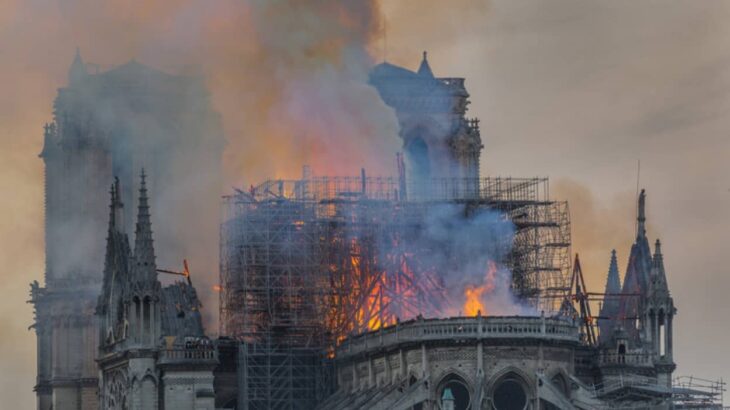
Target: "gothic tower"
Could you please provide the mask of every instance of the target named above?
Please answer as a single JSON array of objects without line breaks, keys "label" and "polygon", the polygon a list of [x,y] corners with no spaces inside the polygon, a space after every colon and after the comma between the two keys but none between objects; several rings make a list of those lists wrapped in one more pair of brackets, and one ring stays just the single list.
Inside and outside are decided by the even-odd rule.
[{"label": "gothic tower", "polygon": [[[161,334],[161,289],[157,276],[145,176],[142,172],[140,185],[134,249],[130,252],[127,236],[121,231],[116,219],[117,211],[123,207],[117,195],[119,188],[118,182],[112,189],[112,201],[108,235],[103,289],[98,302],[97,314],[101,321],[99,328],[100,336],[99,355],[102,377],[100,388],[100,409],[137,409],[152,410],[157,408],[159,377],[156,371],[157,348]],[[123,354],[133,348],[134,355]]]},{"label": "gothic tower", "polygon": [[36,321],[34,325],[38,338],[37,383],[35,387],[38,410],[97,409],[97,373],[95,361],[96,323],[93,313],[96,296],[101,283],[100,274],[103,238],[104,202],[99,200],[99,193],[105,192],[106,181],[111,180],[110,154],[94,131],[93,120],[87,111],[65,101],[75,100],[89,77],[78,50],[68,73],[68,87],[60,90],[54,109],[54,122],[45,126],[43,150],[39,156],[45,161],[45,242],[46,265],[44,289],[35,281],[31,286],[31,302],[35,305]]},{"label": "gothic tower", "polygon": [[201,305],[188,275],[187,282],[179,282],[163,287],[159,283],[146,182],[144,171],[140,178],[134,248],[130,249],[128,238],[119,222],[120,211],[124,207],[117,194],[121,192],[118,179],[112,187],[106,256],[102,290],[96,309],[99,325],[98,363],[100,376],[99,387],[100,410],[154,410],[161,408],[184,410],[212,410],[214,406],[213,369],[218,364],[213,346],[205,336],[199,309]]},{"label": "gothic tower", "polygon": [[[613,252],[607,280],[605,301],[602,307],[598,324],[600,331],[599,342],[604,356],[602,370],[604,378],[608,376],[615,377],[630,371],[638,372],[656,379],[656,384],[666,389],[671,389],[672,374],[676,367],[673,358],[673,321],[676,311],[669,289],[663,259],[660,240],[656,239],[653,256],[650,248],[646,230],[646,192],[642,190],[638,200],[637,235],[631,251],[620,294],[618,290],[620,285],[615,255]],[[609,297],[618,293],[619,297]]]},{"label": "gothic tower", "polygon": [[613,328],[616,324],[620,306],[618,297],[621,291],[621,287],[617,259],[615,250],[612,250],[610,263],[607,278],[605,289],[605,296],[603,304],[601,307],[597,323],[599,330],[599,343],[604,344],[608,342]]},{"label": "gothic tower", "polygon": [[619,312],[624,328],[630,337],[634,344],[638,344],[641,339],[646,337],[646,324],[642,314],[642,299],[648,294],[650,281],[650,273],[652,266],[652,258],[650,246],[646,233],[646,226],[645,205],[646,195],[643,189],[640,194],[638,202],[637,235],[634,243],[631,248],[628,264],[624,278],[622,293],[640,295],[642,297],[621,297]]},{"label": "gothic tower", "polygon": [[[201,78],[170,75],[133,61],[105,72],[89,72],[78,50],[68,73],[67,85],[59,89],[54,104],[53,121],[45,126],[43,151],[39,154],[45,165],[45,273],[43,286],[35,280],[31,286],[31,302],[35,306],[38,363],[36,387],[37,408],[41,410],[78,410],[97,409],[98,372],[95,361],[98,333],[94,310],[103,279],[107,184],[115,174],[122,181],[114,192],[116,202],[132,205],[116,209],[115,226],[122,232],[131,232],[132,210],[138,199],[133,170],[146,166],[156,175],[148,183],[160,187],[156,205],[169,211],[159,217],[162,228],[157,233],[160,246],[169,259],[163,262],[169,265],[177,264],[185,257],[200,261],[216,253],[218,196],[220,185],[220,160],[224,143],[218,115],[211,108]],[[196,230],[196,235],[182,237],[177,230],[176,218],[188,221],[188,228]],[[209,269],[214,269],[216,261],[210,261]],[[200,209],[213,210],[201,214]]]},{"label": "gothic tower", "polygon": [[385,62],[376,66],[370,74],[370,83],[378,90],[383,101],[394,109],[400,125],[400,134],[407,163],[407,173],[412,185],[411,194],[427,196],[427,192],[422,192],[432,179],[451,179],[459,182],[461,194],[473,194],[478,185],[480,153],[483,147],[481,139],[478,120],[465,118],[470,96],[465,87],[463,78],[435,78],[429,64],[425,51],[417,73]]},{"label": "gothic tower", "polygon": [[676,313],[676,309],[669,291],[663,260],[660,242],[657,238],[651,269],[649,290],[645,302],[644,312],[646,324],[647,338],[654,353],[658,382],[664,386],[671,387],[672,379],[672,374],[676,367],[673,358],[673,318]]}]

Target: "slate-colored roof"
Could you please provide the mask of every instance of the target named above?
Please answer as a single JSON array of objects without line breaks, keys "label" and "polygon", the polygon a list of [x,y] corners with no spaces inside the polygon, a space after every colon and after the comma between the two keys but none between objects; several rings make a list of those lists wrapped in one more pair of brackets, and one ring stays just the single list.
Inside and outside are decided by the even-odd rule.
[{"label": "slate-colored roof", "polygon": [[163,336],[192,337],[204,337],[204,332],[200,310],[201,305],[194,287],[184,282],[177,282],[162,289],[162,301],[161,305],[162,325],[162,330]]}]

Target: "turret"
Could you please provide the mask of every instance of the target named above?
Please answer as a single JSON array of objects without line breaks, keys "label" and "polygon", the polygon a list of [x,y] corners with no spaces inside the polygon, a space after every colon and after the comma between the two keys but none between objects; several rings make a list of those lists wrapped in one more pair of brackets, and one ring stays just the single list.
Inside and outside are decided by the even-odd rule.
[{"label": "turret", "polygon": [[655,243],[655,249],[652,264],[651,279],[652,277],[652,286],[655,294],[658,293],[665,293],[668,298],[669,294],[669,290],[663,261],[663,256],[661,252],[661,243],[658,238]]},{"label": "turret", "polygon": [[132,274],[130,295],[131,299],[130,303],[134,325],[134,341],[147,347],[155,347],[161,334],[161,316],[160,312],[161,292],[161,286],[157,279],[157,272],[156,267],[146,183],[146,176],[143,169],[140,178],[140,183],[138,203],[138,213],[136,223],[134,253],[132,260]]},{"label": "turret", "polygon": [[84,81],[88,75],[85,65],[81,57],[79,49],[77,47],[75,56],[73,61],[69,69],[68,76],[68,83],[69,87],[74,87],[78,85]]},{"label": "turret", "polygon": [[98,299],[96,311],[100,318],[101,327],[100,340],[102,347],[113,344],[127,337],[127,315],[125,307],[125,298],[129,277],[129,267],[128,262],[130,255],[129,243],[119,219],[123,206],[119,193],[120,188],[118,179],[111,185],[110,194],[111,198],[103,279],[102,292]]},{"label": "turret", "polygon": [[646,232],[645,223],[646,219],[645,212],[645,197],[646,197],[644,188],[642,189],[639,197],[638,203],[637,230],[637,243],[639,238],[646,238]]},{"label": "turret", "polygon": [[387,63],[378,64],[370,73],[370,84],[376,88],[384,102],[394,109],[400,126],[399,135],[403,142],[405,169],[410,185],[408,195],[415,198],[430,195],[429,189],[433,179],[447,179],[454,185],[451,190],[464,197],[476,196],[478,192],[479,164],[480,154],[483,147],[478,122],[465,116],[469,103],[469,94],[465,87],[463,78],[445,78],[435,77],[428,60],[425,50],[417,71],[413,71]]},{"label": "turret", "polygon": [[663,374],[668,384],[671,377],[671,373],[674,369],[673,356],[673,318],[676,311],[669,290],[663,260],[661,248],[661,243],[657,238],[652,263],[650,293],[646,301],[649,319],[651,323],[649,327],[652,331],[651,344],[656,357],[660,364],[659,369]]},{"label": "turret", "polygon": [[609,340],[611,329],[615,326],[619,311],[619,294],[621,291],[621,286],[615,248],[611,253],[611,258],[606,281],[604,302],[600,310],[598,322],[599,332],[599,342],[603,344]]},{"label": "turret", "polygon": [[135,267],[135,280],[142,282],[156,282],[157,276],[153,243],[151,223],[146,184],[146,175],[142,169],[140,180],[140,185],[138,203],[138,213],[135,234],[134,259]]},{"label": "turret", "polygon": [[643,315],[643,302],[648,294],[650,283],[650,273],[652,266],[652,258],[650,246],[646,234],[646,214],[645,210],[646,200],[646,192],[642,190],[638,199],[637,216],[637,229],[636,240],[632,246],[622,288],[622,293],[633,295],[620,298],[619,316],[624,317],[623,326],[628,334],[631,341],[634,345],[639,345],[641,341],[651,337],[647,329],[647,319]]},{"label": "turret", "polygon": [[421,63],[417,72],[420,76],[422,76],[430,78],[434,78],[434,76],[427,59],[427,53],[425,50],[423,53],[423,58]]}]

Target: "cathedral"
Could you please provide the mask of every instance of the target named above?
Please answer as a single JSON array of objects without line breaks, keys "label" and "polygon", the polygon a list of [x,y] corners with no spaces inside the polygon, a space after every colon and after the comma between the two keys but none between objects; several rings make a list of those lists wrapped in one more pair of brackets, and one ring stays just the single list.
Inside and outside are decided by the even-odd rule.
[{"label": "cathedral", "polygon": [[[317,266],[309,250],[322,248],[323,239],[349,218],[362,226],[372,224],[378,208],[395,217],[376,229],[381,233],[402,225],[411,233],[420,227],[397,220],[412,218],[434,203],[499,209],[520,234],[546,229],[569,229],[569,225],[542,219],[555,203],[548,198],[517,197],[535,187],[535,180],[479,179],[479,159],[483,147],[478,120],[466,118],[469,97],[463,78],[435,77],[425,54],[416,72],[384,62],[372,69],[369,82],[398,116],[404,156],[399,162],[400,180],[392,185],[363,177],[352,187],[339,180],[334,197],[318,196],[317,182],[331,195],[332,185],[326,180],[273,181],[229,197],[234,206],[251,212],[231,220],[199,212],[219,200],[220,160],[224,144],[219,118],[210,107],[201,79],[164,73],[133,61],[106,72],[89,73],[78,52],[69,71],[68,86],[60,89],[54,105],[54,119],[44,130],[46,257],[45,284],[30,284],[38,345],[37,410],[48,410],[383,409],[519,410],[532,409],[684,409],[698,391],[674,385],[673,322],[677,311],[671,296],[659,240],[651,248],[646,229],[646,193],[638,197],[637,231],[622,281],[615,251],[611,255],[603,303],[596,318],[574,307],[586,290],[565,291],[561,308],[516,316],[477,315],[396,317],[393,321],[367,322],[356,332],[333,334],[304,290],[330,295],[335,285],[325,274],[309,284],[300,273],[333,273],[335,265]],[[217,254],[214,244],[221,240],[221,271],[231,268],[232,275],[221,279],[221,334],[215,339],[206,334],[201,300],[188,271],[163,270],[161,262]],[[182,222],[200,227],[190,249],[177,228]],[[253,221],[251,231],[239,230],[243,237],[228,250],[229,228]],[[362,238],[332,238],[326,256]],[[365,275],[365,270],[346,249],[349,274]],[[704,408],[717,409],[714,393],[707,393]],[[529,237],[532,251],[537,253],[540,237]],[[521,258],[513,272],[530,271]],[[542,289],[525,287],[524,300]],[[177,274],[181,280],[169,281],[160,274]],[[355,212],[364,212],[370,220],[358,220]],[[554,239],[544,248],[557,253]],[[205,189],[190,191],[190,180]],[[409,270],[403,258],[397,273]],[[350,314],[344,310],[335,312],[337,319]]]}]

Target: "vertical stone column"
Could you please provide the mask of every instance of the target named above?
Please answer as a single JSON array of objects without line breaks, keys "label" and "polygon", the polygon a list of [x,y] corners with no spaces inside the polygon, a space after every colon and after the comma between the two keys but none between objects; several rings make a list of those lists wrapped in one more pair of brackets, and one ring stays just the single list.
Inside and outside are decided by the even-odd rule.
[{"label": "vertical stone column", "polygon": [[661,357],[660,343],[661,343],[660,338],[661,334],[660,331],[659,314],[655,312],[653,323],[653,341],[654,339],[653,345],[655,349],[655,354],[657,358]]},{"label": "vertical stone column", "polygon": [[149,313],[149,326],[147,330],[148,334],[147,342],[151,345],[154,345],[154,333],[155,321],[154,314],[155,310],[154,305],[155,307],[155,302],[151,298],[148,305]]},{"label": "vertical stone column", "polygon": [[392,370],[388,354],[386,353],[383,358],[384,362],[385,380],[387,385],[391,384],[393,381]]},{"label": "vertical stone column", "polygon": [[664,321],[664,355],[666,359],[671,359],[670,348],[669,349],[671,334],[669,323],[670,323],[670,316],[667,314],[665,314]]},{"label": "vertical stone column", "polygon": [[375,387],[375,375],[372,356],[370,356],[367,363],[368,369],[368,386],[372,388],[373,387]]},{"label": "vertical stone column", "polygon": [[480,340],[477,346],[477,362],[476,366],[477,370],[477,374],[483,374],[484,371],[483,366],[484,359],[483,352],[483,342],[481,341]]},{"label": "vertical stone column", "polygon": [[668,335],[667,343],[666,348],[667,356],[671,361],[673,358],[673,314],[667,315],[668,321],[667,328],[664,333]]},{"label": "vertical stone column", "polygon": [[647,338],[647,341],[652,342],[653,342],[654,339],[652,334],[653,332],[654,324],[652,315],[647,310],[644,316],[644,323],[646,323],[646,328],[644,332]]},{"label": "vertical stone column", "polygon": [[398,354],[399,366],[399,370],[401,378],[405,378],[407,375],[407,365],[405,360],[404,353],[402,349],[400,349]]},{"label": "vertical stone column", "polygon": [[421,344],[421,359],[422,375],[425,379],[428,373],[428,364],[427,353],[425,344]]},{"label": "vertical stone column", "polygon": [[360,387],[358,386],[360,385],[357,373],[357,369],[356,362],[353,361],[351,365],[352,374],[352,378],[351,391],[353,391]]},{"label": "vertical stone column", "polygon": [[136,344],[138,340],[138,313],[139,315],[138,308],[138,304],[136,303],[134,298],[132,298],[130,310],[130,335],[131,333],[130,341],[135,344]]}]

